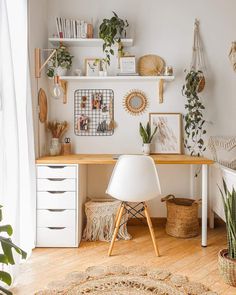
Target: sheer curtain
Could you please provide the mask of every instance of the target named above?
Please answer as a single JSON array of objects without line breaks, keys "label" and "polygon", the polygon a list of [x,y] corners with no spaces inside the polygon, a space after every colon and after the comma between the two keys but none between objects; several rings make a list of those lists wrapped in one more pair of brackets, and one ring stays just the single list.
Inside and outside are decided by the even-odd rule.
[{"label": "sheer curtain", "polygon": [[3,221],[12,225],[14,231],[12,240],[30,255],[32,248],[34,248],[35,234],[35,202],[36,198],[35,193],[35,166],[33,124],[29,73],[28,58],[27,31],[27,0],[0,0],[0,204],[3,205]]}]

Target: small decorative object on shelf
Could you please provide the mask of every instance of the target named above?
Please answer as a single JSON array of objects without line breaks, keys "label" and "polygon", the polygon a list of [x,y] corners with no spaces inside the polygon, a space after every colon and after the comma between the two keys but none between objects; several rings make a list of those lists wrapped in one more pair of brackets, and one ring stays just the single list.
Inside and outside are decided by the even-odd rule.
[{"label": "small decorative object on shelf", "polygon": [[232,286],[236,287],[236,192],[234,188],[230,192],[224,179],[223,180],[223,191],[220,189],[224,206],[226,222],[227,235],[228,243],[228,248],[220,251],[218,255],[218,264],[220,273],[226,283]]},{"label": "small decorative object on shelf", "polygon": [[62,122],[58,121],[54,121],[50,122],[50,120],[47,124],[47,129],[51,132],[52,136],[50,150],[50,155],[53,156],[59,155],[61,152],[61,146],[60,139],[65,132],[67,131],[69,126],[67,122],[66,121]]},{"label": "small decorative object on shelf", "polygon": [[47,74],[49,77],[53,77],[57,75],[60,76],[65,76],[67,72],[71,67],[72,66],[72,62],[73,56],[71,55],[66,47],[62,45],[60,45],[56,50],[56,54],[54,54],[51,58],[48,63],[48,67]]},{"label": "small decorative object on shelf", "polygon": [[85,61],[85,75],[88,76],[99,76],[100,66],[100,59],[96,58],[86,58]]},{"label": "small decorative object on shelf", "polygon": [[164,71],[164,75],[167,76],[172,76],[173,74],[173,68],[170,66],[165,66]]},{"label": "small decorative object on shelf", "polygon": [[75,134],[79,136],[108,136],[113,135],[114,131],[114,95],[113,90],[109,89],[80,89],[75,91],[75,116],[74,118]]},{"label": "small decorative object on shelf", "polygon": [[182,122],[182,115],[178,113],[149,113],[149,120],[151,128],[157,128],[157,133],[154,139],[153,146],[153,152],[157,154],[181,154],[182,140],[181,132]]},{"label": "small decorative object on shelf", "polygon": [[120,65],[120,74],[129,76],[130,75],[137,75],[136,70],[136,61],[135,56],[122,56],[119,61]]},{"label": "small decorative object on shelf", "polygon": [[232,45],[230,50],[229,57],[231,63],[233,67],[233,69],[236,73],[236,42],[232,42]]},{"label": "small decorative object on shelf", "polygon": [[62,144],[61,153],[63,155],[67,155],[71,154],[71,141],[69,137],[67,137],[64,139],[64,143]]},{"label": "small decorative object on shelf", "polygon": [[99,37],[103,39],[104,43],[103,44],[103,52],[104,52],[106,56],[104,59],[107,64],[110,65],[111,55],[114,55],[114,51],[111,47],[117,43],[118,43],[119,51],[119,56],[123,56],[123,46],[121,43],[121,38],[124,36],[126,39],[126,29],[129,25],[127,20],[123,20],[120,18],[118,16],[114,11],[113,13],[113,17],[110,19],[104,19],[99,28]]},{"label": "small decorative object on shelf", "polygon": [[156,126],[152,134],[150,125],[149,121],[146,126],[147,127],[143,127],[142,123],[140,123],[139,127],[139,131],[142,138],[143,143],[142,147],[142,151],[144,155],[149,155],[151,151],[151,143],[153,138],[157,131],[157,127]]},{"label": "small decorative object on shelf", "polygon": [[123,105],[126,111],[130,113],[132,115],[139,115],[143,113],[146,109],[148,105],[148,101],[146,96],[144,92],[140,90],[136,89],[134,89],[125,95],[123,102]]}]

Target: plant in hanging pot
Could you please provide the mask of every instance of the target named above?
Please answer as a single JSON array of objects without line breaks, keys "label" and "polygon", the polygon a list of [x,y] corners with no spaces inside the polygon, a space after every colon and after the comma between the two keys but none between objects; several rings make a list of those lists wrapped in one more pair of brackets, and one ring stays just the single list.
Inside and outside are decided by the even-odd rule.
[{"label": "plant in hanging pot", "polygon": [[205,108],[199,96],[199,87],[201,87],[202,79],[202,71],[196,71],[192,69],[187,74],[185,78],[185,83],[182,89],[182,93],[187,99],[187,103],[185,104],[185,108],[188,112],[184,115],[185,125],[185,133],[186,137],[184,141],[184,146],[192,156],[201,156],[206,149],[204,138],[206,131],[204,127],[205,125],[205,121],[203,117],[203,111]]},{"label": "plant in hanging pot", "polygon": [[152,134],[150,125],[149,121],[146,126],[146,127],[142,125],[141,121],[139,127],[139,132],[142,138],[143,143],[142,148],[143,148],[142,150],[144,155],[149,155],[151,150],[151,143],[153,138],[157,131],[157,127],[156,126]]},{"label": "plant in hanging pot", "polygon": [[117,42],[118,46],[118,53],[119,57],[123,55],[123,46],[121,40],[122,37],[126,38],[126,29],[129,25],[128,21],[120,18],[118,16],[114,11],[113,13],[113,17],[109,19],[103,19],[103,20],[99,28],[99,37],[104,40],[103,41],[103,52],[104,52],[106,56],[104,60],[106,64],[110,65],[111,57],[111,55],[114,55],[114,51],[112,48]]},{"label": "plant in hanging pot", "polygon": [[49,62],[49,66],[47,71],[47,75],[50,77],[53,77],[57,75],[60,76],[64,76],[67,74],[67,70],[69,70],[70,69],[72,65],[72,61],[73,57],[68,50],[64,45],[59,45],[61,46],[56,49],[56,54],[53,55]]},{"label": "plant in hanging pot", "polygon": [[230,192],[224,180],[223,181],[223,191],[220,189],[224,206],[224,210],[225,214],[226,222],[227,237],[228,247],[227,249],[223,249],[219,252],[218,257],[218,264],[220,273],[226,283],[236,287],[236,192],[233,187],[232,192]]}]

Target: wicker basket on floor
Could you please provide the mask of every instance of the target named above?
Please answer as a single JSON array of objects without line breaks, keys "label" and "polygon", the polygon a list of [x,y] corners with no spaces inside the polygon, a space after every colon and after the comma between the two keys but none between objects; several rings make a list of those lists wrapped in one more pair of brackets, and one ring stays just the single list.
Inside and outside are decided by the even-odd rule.
[{"label": "wicker basket on floor", "polygon": [[228,258],[227,256],[228,254],[228,250],[226,249],[222,249],[218,254],[218,265],[220,273],[226,283],[232,286],[236,287],[236,260]]},{"label": "wicker basket on floor", "polygon": [[184,198],[177,198],[173,195],[169,195],[161,199],[162,202],[166,201],[167,209],[167,217],[166,230],[167,234],[175,237],[184,238],[196,237],[199,233],[198,210],[201,200],[195,200]]}]

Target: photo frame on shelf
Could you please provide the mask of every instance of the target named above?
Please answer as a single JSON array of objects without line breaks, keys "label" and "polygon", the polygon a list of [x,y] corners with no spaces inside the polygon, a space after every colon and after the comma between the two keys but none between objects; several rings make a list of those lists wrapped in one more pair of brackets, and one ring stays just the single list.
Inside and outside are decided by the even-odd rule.
[{"label": "photo frame on shelf", "polygon": [[123,74],[132,74],[136,73],[136,60],[135,56],[123,56],[119,58],[120,68],[120,73]]},{"label": "photo frame on shelf", "polygon": [[98,58],[86,58],[85,61],[85,75],[88,76],[99,76],[100,64],[100,59]]},{"label": "photo frame on shelf", "polygon": [[182,114],[178,113],[149,113],[149,120],[152,131],[157,127],[157,132],[153,139],[152,148],[152,153],[157,154],[182,154]]}]

